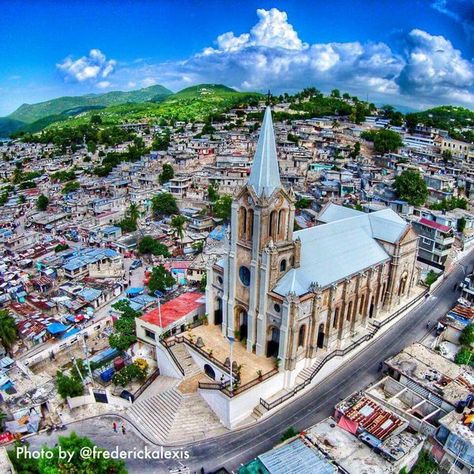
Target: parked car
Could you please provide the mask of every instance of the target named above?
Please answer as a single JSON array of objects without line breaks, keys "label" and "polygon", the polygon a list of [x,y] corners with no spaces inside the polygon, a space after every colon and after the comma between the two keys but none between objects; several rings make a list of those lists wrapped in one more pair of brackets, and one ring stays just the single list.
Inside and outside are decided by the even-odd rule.
[{"label": "parked car", "polygon": [[142,266],[142,261],[138,259],[133,261],[132,262],[130,266],[130,270],[134,270]]}]

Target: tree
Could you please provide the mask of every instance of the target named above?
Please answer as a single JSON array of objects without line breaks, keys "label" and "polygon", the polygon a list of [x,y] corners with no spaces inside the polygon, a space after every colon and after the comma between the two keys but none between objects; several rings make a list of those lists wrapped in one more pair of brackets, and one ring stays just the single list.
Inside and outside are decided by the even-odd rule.
[{"label": "tree", "polygon": [[125,218],[120,221],[118,225],[122,230],[124,232],[133,232],[137,230],[137,224],[140,213],[137,203],[131,203],[126,213]]},{"label": "tree", "polygon": [[41,194],[37,199],[36,206],[39,211],[46,211],[47,207],[48,209],[49,202],[49,198],[43,194]]},{"label": "tree", "polygon": [[74,376],[70,376],[64,375],[62,371],[58,370],[56,374],[56,382],[57,390],[60,395],[63,399],[67,399],[69,397],[74,397],[82,395],[84,391],[84,389],[81,379]]},{"label": "tree", "polygon": [[69,247],[69,245],[67,244],[58,244],[54,249],[55,253],[59,253],[60,252],[68,249]]},{"label": "tree", "polygon": [[336,98],[340,98],[340,93],[339,89],[333,89],[331,92],[331,97]]},{"label": "tree", "polygon": [[149,290],[153,293],[158,290],[163,293],[169,288],[173,286],[176,282],[170,272],[166,270],[164,266],[160,264],[159,266],[153,268],[149,281],[148,286]]},{"label": "tree", "polygon": [[75,191],[79,189],[80,188],[80,184],[76,181],[70,181],[65,184],[62,190],[63,195],[64,194],[67,194]]},{"label": "tree", "polygon": [[152,208],[153,214],[157,217],[169,216],[175,214],[179,214],[179,209],[178,209],[175,197],[169,193],[160,193],[152,198]]},{"label": "tree", "polygon": [[295,207],[298,209],[302,209],[310,207],[311,203],[311,200],[307,198],[301,198],[295,203]]},{"label": "tree", "polygon": [[205,272],[202,276],[200,281],[199,282],[199,287],[200,291],[204,292],[206,291],[207,281],[207,275]]},{"label": "tree", "polygon": [[178,215],[171,218],[171,226],[173,234],[173,237],[182,241],[182,240],[184,236],[184,226],[186,222],[186,218],[182,215]]},{"label": "tree", "polygon": [[351,159],[355,159],[360,155],[361,147],[360,142],[356,142],[354,145],[353,150],[350,152],[349,156]]},{"label": "tree", "polygon": [[[83,473],[110,474],[127,474],[124,461],[120,461],[112,459],[108,456],[103,456],[99,455],[106,450],[101,448],[94,448],[97,455],[88,457],[83,455],[87,448],[88,452],[92,453],[95,445],[89,438],[79,436],[73,431],[68,437],[59,436],[58,443],[53,448],[45,446],[41,449],[49,453],[42,456],[38,459],[34,458],[31,453],[24,453],[22,450],[14,449],[7,452],[15,468],[16,472],[32,474]],[[65,459],[60,453],[68,453],[69,456]]]},{"label": "tree", "polygon": [[404,170],[395,180],[395,188],[400,199],[405,200],[412,205],[421,206],[424,204],[428,196],[428,190],[425,182],[419,172],[408,170]]},{"label": "tree", "polygon": [[171,164],[165,163],[163,166],[162,172],[159,176],[159,180],[160,184],[163,184],[169,181],[174,177],[174,170]]},{"label": "tree", "polygon": [[465,229],[467,221],[466,220],[464,217],[462,217],[457,220],[457,231],[461,233],[463,233]]},{"label": "tree", "polygon": [[444,163],[447,163],[452,160],[452,154],[451,150],[443,150],[442,154],[442,158]]},{"label": "tree", "polygon": [[471,346],[474,342],[474,323],[473,323],[466,325],[462,332],[460,338],[460,343],[467,346]]},{"label": "tree", "polygon": [[96,114],[94,115],[92,115],[90,119],[90,124],[93,125],[98,125],[102,124],[102,119],[100,115]]},{"label": "tree", "polygon": [[156,256],[160,256],[169,257],[170,255],[167,247],[163,244],[154,239],[152,236],[146,235],[140,241],[138,246],[138,250],[140,254],[151,254]]},{"label": "tree", "polygon": [[215,203],[214,208],[214,212],[215,216],[225,221],[229,221],[231,217],[232,196],[228,195],[222,195]]},{"label": "tree", "polygon": [[114,332],[109,337],[109,346],[120,351],[126,351],[132,344],[136,342],[136,332],[135,319],[140,316],[139,312],[132,309],[128,300],[121,300],[111,306],[121,313],[121,317],[114,322]]},{"label": "tree", "polygon": [[374,150],[380,153],[384,154],[388,152],[396,151],[403,146],[403,142],[401,138],[399,133],[387,129],[383,129],[376,132],[374,139]]},{"label": "tree", "polygon": [[219,198],[219,193],[218,195],[217,187],[213,185],[209,185],[207,189],[208,197],[208,198],[211,203],[215,203]]},{"label": "tree", "polygon": [[411,470],[411,474],[430,474],[438,471],[437,467],[438,467],[436,462],[427,450],[422,450],[420,454],[416,463]]},{"label": "tree", "polygon": [[6,350],[10,350],[12,346],[16,341],[18,337],[18,332],[15,320],[9,313],[8,310],[0,310],[0,340],[2,344]]},{"label": "tree", "polygon": [[[158,151],[166,151],[168,148],[170,144],[170,137],[169,133],[167,133],[160,135],[156,135],[152,143],[152,149]],[[166,121],[164,123],[166,126]],[[162,123],[164,122],[160,122],[160,124]]]},{"label": "tree", "polygon": [[298,433],[295,429],[295,428],[291,426],[284,432],[280,440],[280,441],[284,441],[291,438],[295,437]]},{"label": "tree", "polygon": [[462,346],[455,356],[455,363],[459,365],[469,365],[474,366],[474,359],[472,351],[468,347],[464,346]]}]

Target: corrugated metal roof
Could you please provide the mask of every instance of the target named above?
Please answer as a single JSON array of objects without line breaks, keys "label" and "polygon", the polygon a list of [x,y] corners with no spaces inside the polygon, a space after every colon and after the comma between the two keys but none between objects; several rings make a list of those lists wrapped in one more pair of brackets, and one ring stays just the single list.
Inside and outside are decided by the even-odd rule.
[{"label": "corrugated metal roof", "polygon": [[406,230],[408,224],[390,209],[368,214],[356,211],[357,215],[295,232],[293,237],[301,239],[301,252],[300,267],[288,271],[278,282],[273,290],[283,296],[291,292],[301,295],[307,293],[311,284],[316,283],[323,287],[377,264],[389,260],[389,256],[377,239],[389,242],[396,242]]},{"label": "corrugated metal roof", "polygon": [[290,443],[262,454],[258,457],[270,474],[333,474],[337,471],[336,467],[327,460],[316,449],[308,446],[300,439],[296,439]]},{"label": "corrugated metal roof", "polygon": [[276,144],[270,107],[267,107],[265,113],[256,150],[248,182],[254,189],[258,196],[269,196],[277,188],[281,187],[279,169],[277,157]]}]

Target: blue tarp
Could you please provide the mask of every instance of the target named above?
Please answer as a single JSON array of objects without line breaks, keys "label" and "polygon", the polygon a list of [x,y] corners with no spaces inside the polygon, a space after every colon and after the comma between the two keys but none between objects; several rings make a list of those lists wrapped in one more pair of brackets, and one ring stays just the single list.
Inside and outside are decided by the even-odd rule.
[{"label": "blue tarp", "polygon": [[111,359],[119,355],[119,351],[113,348],[109,348],[97,354],[91,358],[90,357],[90,362],[100,362],[107,359]]},{"label": "blue tarp", "polygon": [[65,339],[70,337],[75,334],[79,332],[81,330],[78,328],[73,328],[73,329],[65,333],[60,336],[60,339]]},{"label": "blue tarp", "polygon": [[139,295],[144,292],[144,288],[142,287],[134,287],[127,289],[126,293],[128,297],[129,296],[135,296]]},{"label": "blue tarp", "polygon": [[67,330],[68,326],[66,326],[63,324],[59,322],[55,322],[48,325],[47,328],[46,328],[49,333],[53,335],[61,333]]},{"label": "blue tarp", "polygon": [[213,229],[209,235],[209,237],[210,237],[215,240],[220,241],[224,238],[226,229],[225,227],[220,227],[222,228],[217,228]]}]

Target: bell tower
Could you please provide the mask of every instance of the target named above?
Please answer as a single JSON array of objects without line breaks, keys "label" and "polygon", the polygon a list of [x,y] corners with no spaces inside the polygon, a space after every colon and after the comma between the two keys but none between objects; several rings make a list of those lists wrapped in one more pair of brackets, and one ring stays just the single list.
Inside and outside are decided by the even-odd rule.
[{"label": "bell tower", "polygon": [[281,184],[277,157],[276,144],[270,108],[267,106],[248,182],[235,196],[232,205],[230,249],[224,272],[223,323],[223,334],[232,334],[240,340],[246,339],[247,350],[254,351],[259,355],[264,355],[267,329],[266,315],[269,291],[284,273],[295,266],[299,265],[298,256],[299,241],[293,242],[294,202],[293,193],[285,190]]}]

